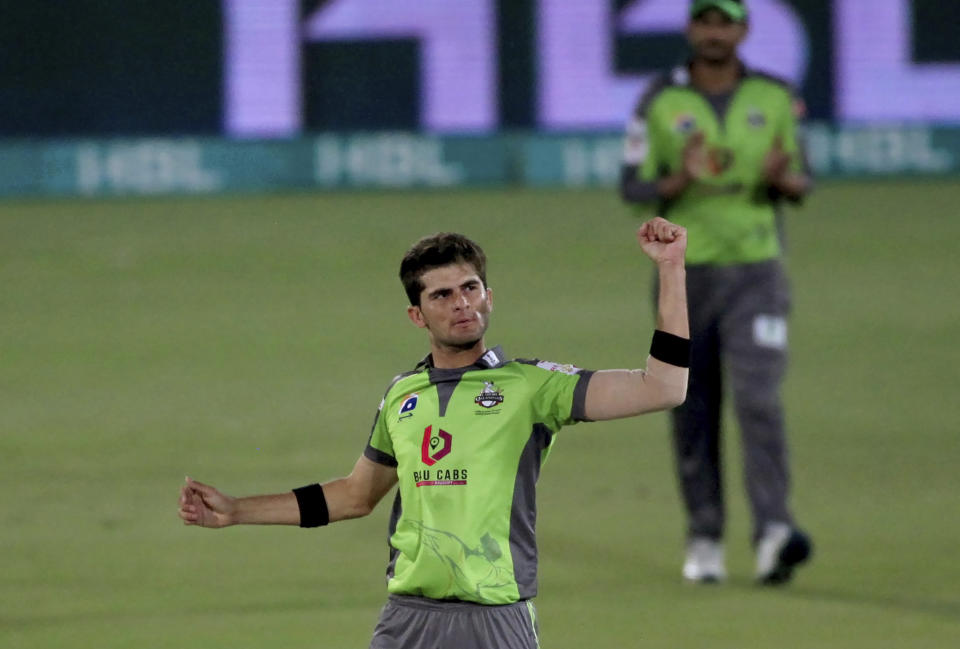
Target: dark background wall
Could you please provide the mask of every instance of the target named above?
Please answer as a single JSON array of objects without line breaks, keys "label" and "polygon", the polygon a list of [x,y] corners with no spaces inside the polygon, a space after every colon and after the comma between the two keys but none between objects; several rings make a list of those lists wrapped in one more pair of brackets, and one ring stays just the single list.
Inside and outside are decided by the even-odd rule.
[{"label": "dark background wall", "polygon": [[1,0],[0,11],[0,135],[53,136],[91,134],[217,133],[221,127],[221,69],[223,56],[220,3],[191,0],[165,0],[161,3],[90,0],[55,1],[47,0]]}]

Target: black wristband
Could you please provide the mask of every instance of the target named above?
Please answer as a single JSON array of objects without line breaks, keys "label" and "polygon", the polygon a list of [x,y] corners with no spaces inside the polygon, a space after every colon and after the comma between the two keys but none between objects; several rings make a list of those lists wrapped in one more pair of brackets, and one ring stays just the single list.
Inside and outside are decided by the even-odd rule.
[{"label": "black wristband", "polygon": [[313,484],[293,489],[293,493],[295,494],[300,512],[300,527],[306,528],[323,526],[329,524],[329,512],[323,489],[319,483]]},{"label": "black wristband", "polygon": [[652,339],[650,350],[650,356],[669,364],[685,368],[689,367],[690,345],[690,340],[659,330],[655,330]]}]

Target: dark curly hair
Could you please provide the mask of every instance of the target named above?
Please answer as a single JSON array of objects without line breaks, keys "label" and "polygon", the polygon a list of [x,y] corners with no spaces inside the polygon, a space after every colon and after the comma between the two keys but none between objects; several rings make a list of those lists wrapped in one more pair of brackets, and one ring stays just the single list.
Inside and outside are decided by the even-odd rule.
[{"label": "dark curly hair", "polygon": [[461,234],[441,232],[421,239],[408,250],[401,263],[399,276],[411,305],[420,306],[420,295],[424,288],[420,277],[427,271],[452,264],[466,263],[473,267],[486,287],[486,257],[482,249],[473,241]]}]

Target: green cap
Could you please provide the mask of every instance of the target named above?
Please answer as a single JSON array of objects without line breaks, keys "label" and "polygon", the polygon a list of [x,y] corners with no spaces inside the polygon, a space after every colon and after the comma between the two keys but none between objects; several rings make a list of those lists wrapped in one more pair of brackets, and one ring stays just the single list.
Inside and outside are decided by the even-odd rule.
[{"label": "green cap", "polygon": [[742,22],[746,21],[748,13],[745,4],[740,0],[694,0],[691,6],[690,15],[692,19],[709,9],[716,9],[722,12],[732,20],[738,22]]}]

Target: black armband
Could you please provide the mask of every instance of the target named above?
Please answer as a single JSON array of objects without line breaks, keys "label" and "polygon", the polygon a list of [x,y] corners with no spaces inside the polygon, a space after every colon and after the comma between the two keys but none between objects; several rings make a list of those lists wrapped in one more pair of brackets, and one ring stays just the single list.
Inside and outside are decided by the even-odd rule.
[{"label": "black armband", "polygon": [[329,512],[323,489],[319,483],[313,484],[293,489],[298,505],[300,513],[300,527],[306,528],[323,526],[329,524]]},{"label": "black armband", "polygon": [[655,330],[652,340],[650,350],[650,356],[669,364],[685,368],[689,367],[690,345],[690,340],[659,330]]}]

